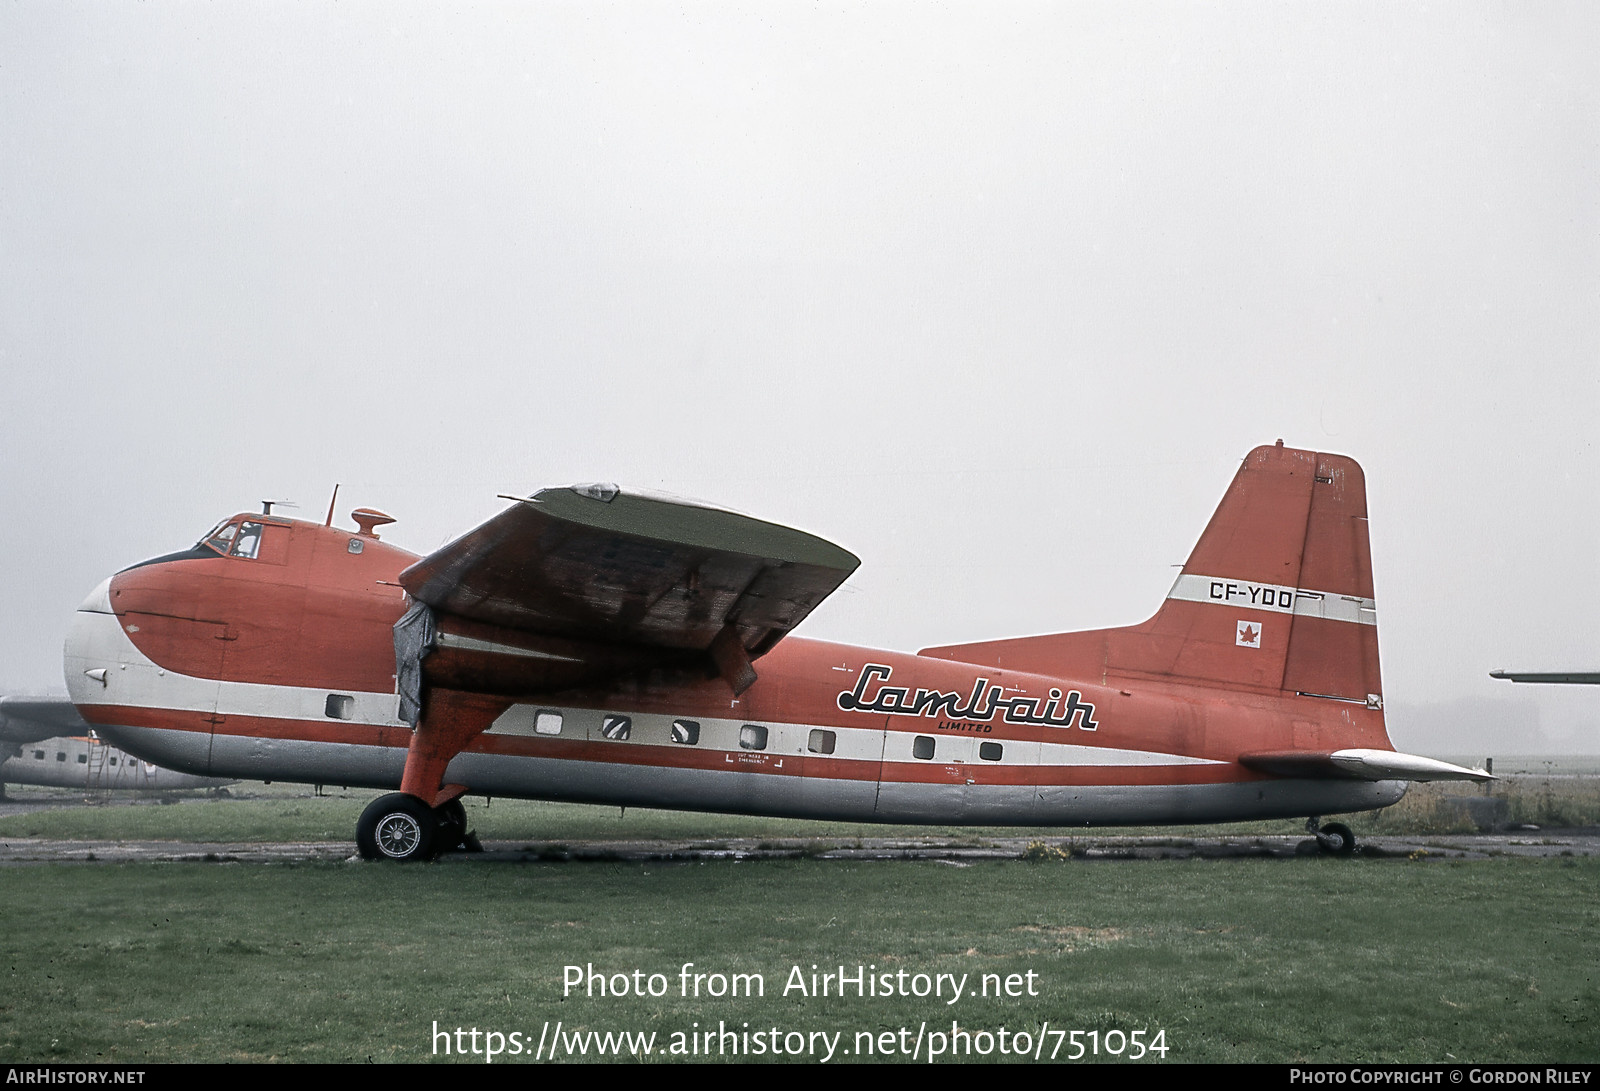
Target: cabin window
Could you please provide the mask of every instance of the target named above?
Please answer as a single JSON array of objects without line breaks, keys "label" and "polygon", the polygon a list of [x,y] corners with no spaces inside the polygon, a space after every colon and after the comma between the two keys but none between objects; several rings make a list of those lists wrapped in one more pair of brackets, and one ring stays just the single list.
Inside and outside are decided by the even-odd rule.
[{"label": "cabin window", "polygon": [[44,760],[46,756],[44,750],[34,750],[33,754],[34,760]]},{"label": "cabin window", "polygon": [[1001,761],[1003,754],[1003,745],[995,742],[981,742],[979,748],[979,758],[986,761]]},{"label": "cabin window", "polygon": [[920,760],[931,760],[935,754],[936,741],[933,737],[925,736],[918,736],[914,738],[913,749],[913,756]]},{"label": "cabin window", "polygon": [[700,725],[697,721],[679,719],[673,721],[671,729],[671,738],[673,742],[686,745],[697,745],[700,731]]},{"label": "cabin window", "polygon": [[65,762],[66,758],[66,754],[63,752],[57,752],[56,757],[57,762]]},{"label": "cabin window", "polygon": [[109,758],[109,765],[116,766],[118,762],[116,757],[113,756]]},{"label": "cabin window", "polygon": [[603,720],[602,729],[603,738],[614,740],[629,740],[631,733],[631,719],[625,716],[613,715],[606,715]]},{"label": "cabin window", "polygon": [[535,722],[535,733],[545,735],[557,735],[561,733],[563,719],[560,711],[541,709],[536,713]]},{"label": "cabin window", "polygon": [[765,750],[768,742],[768,729],[763,726],[745,724],[741,727],[739,740],[741,748],[752,750]]},{"label": "cabin window", "polygon": [[836,742],[836,733],[830,730],[814,729],[809,732],[808,749],[811,753],[830,755],[835,752]]},{"label": "cabin window", "polygon": [[325,715],[330,718],[334,718],[342,720],[350,720],[353,716],[354,699],[352,695],[334,694],[328,694],[325,705]]},{"label": "cabin window", "polygon": [[87,754],[79,754],[76,759],[77,763],[82,764],[87,764]]}]

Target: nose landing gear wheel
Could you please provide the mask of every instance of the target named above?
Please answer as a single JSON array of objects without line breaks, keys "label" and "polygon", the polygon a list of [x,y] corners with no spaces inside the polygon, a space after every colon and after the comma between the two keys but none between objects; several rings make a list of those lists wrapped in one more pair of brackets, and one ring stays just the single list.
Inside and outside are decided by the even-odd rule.
[{"label": "nose landing gear wheel", "polygon": [[431,859],[437,850],[439,820],[434,811],[415,797],[400,792],[381,797],[367,806],[358,821],[356,838],[359,855],[368,860],[388,859],[405,862]]}]

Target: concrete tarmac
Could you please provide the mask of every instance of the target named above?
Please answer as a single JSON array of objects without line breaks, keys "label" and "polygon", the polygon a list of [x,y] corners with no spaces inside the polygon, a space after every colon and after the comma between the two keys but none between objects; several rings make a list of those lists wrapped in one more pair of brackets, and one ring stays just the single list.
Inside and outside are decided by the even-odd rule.
[{"label": "concrete tarmac", "polygon": [[[455,852],[439,860],[448,866],[519,863],[654,862],[777,859],[857,860],[932,860],[958,865],[987,860],[1038,858],[1090,862],[1170,859],[1295,858],[1320,856],[1314,842],[1306,836],[1127,836],[1081,833],[1059,838],[984,838],[979,841],[921,838],[717,839],[693,840],[520,842],[488,841],[480,853]],[[0,841],[0,865],[55,863],[107,864],[139,861],[241,863],[358,861],[352,842],[195,842],[14,838]],[[1600,857],[1600,828],[1509,833],[1365,838],[1358,842],[1358,858],[1366,860],[1482,860],[1510,857]]]}]

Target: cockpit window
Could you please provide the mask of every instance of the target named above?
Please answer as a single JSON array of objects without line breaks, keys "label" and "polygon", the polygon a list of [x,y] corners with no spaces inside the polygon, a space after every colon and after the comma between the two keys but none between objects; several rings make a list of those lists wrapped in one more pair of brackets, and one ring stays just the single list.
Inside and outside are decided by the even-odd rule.
[{"label": "cockpit window", "polygon": [[259,554],[264,524],[256,521],[245,520],[220,524],[209,533],[202,543],[221,554],[246,559],[255,559]]},{"label": "cockpit window", "polygon": [[219,524],[201,540],[205,544],[223,555],[227,555],[231,547],[233,539],[238,529],[236,524],[229,522]]},{"label": "cockpit window", "polygon": [[257,556],[261,542],[262,524],[258,522],[247,521],[240,524],[239,532],[234,538],[230,554],[233,556],[253,559]]}]

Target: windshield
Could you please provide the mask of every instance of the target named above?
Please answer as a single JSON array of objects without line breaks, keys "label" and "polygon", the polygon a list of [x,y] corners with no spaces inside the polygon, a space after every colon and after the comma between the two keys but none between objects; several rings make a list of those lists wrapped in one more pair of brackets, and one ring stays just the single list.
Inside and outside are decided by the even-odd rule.
[{"label": "windshield", "polygon": [[258,555],[263,528],[261,521],[235,518],[215,526],[199,544],[226,556],[254,559]]},{"label": "windshield", "polygon": [[227,555],[234,537],[237,531],[237,525],[230,521],[224,521],[218,524],[201,539],[200,545],[209,547],[223,555]]}]

